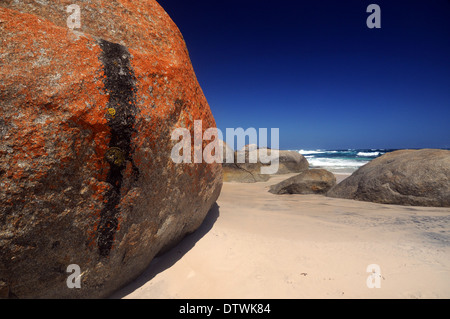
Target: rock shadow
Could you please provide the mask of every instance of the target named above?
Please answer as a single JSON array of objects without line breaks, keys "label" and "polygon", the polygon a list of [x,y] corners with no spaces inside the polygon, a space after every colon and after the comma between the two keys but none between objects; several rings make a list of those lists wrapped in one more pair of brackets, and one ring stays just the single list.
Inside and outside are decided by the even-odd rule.
[{"label": "rock shadow", "polygon": [[154,258],[146,270],[134,280],[125,286],[113,293],[109,298],[112,299],[120,299],[128,295],[141,287],[151,280],[157,275],[172,266],[184,256],[189,251],[195,246],[195,244],[209,232],[219,217],[220,213],[218,204],[216,202],[208,213],[200,227],[194,232],[188,235],[175,246],[163,254]]}]

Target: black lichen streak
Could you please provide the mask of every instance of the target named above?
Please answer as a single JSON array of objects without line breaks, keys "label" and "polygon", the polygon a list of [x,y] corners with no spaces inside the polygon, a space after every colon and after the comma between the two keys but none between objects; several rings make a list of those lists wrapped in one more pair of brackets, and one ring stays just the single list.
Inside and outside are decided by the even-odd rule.
[{"label": "black lichen streak", "polygon": [[[106,181],[112,186],[105,196],[106,203],[101,213],[99,226],[97,232],[97,242],[100,256],[105,257],[109,256],[114,241],[114,237],[118,227],[120,212],[119,207],[121,196],[121,191],[123,180],[123,172],[127,164],[131,162],[134,180],[138,179],[139,171],[133,162],[132,157],[134,150],[132,146],[132,135],[135,131],[134,127],[136,114],[137,110],[136,105],[136,79],[130,61],[130,55],[128,51],[124,46],[103,40],[99,40],[99,44],[102,50],[102,54],[100,59],[104,67],[104,72],[106,76],[104,80],[105,91],[109,96],[107,108],[115,110],[115,115],[109,118],[108,124],[111,132],[111,137],[109,145],[109,151],[105,157],[109,164],[110,168]],[[119,153],[122,159],[117,158]]]}]

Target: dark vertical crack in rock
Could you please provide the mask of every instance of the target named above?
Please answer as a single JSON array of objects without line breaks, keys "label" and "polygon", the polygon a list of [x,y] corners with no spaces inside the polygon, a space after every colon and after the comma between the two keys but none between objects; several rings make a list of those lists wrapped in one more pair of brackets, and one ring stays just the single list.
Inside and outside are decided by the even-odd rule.
[{"label": "dark vertical crack in rock", "polygon": [[106,181],[112,186],[105,196],[106,203],[101,213],[99,226],[97,232],[97,242],[99,250],[99,254],[103,257],[109,256],[114,240],[115,234],[118,228],[120,213],[119,207],[121,196],[121,191],[123,180],[123,172],[126,167],[128,162],[132,164],[132,171],[135,182],[139,175],[139,171],[133,162],[132,157],[134,150],[132,144],[132,135],[135,131],[134,127],[136,119],[135,118],[137,112],[136,103],[136,78],[130,62],[130,54],[124,46],[103,40],[99,40],[99,44],[102,50],[102,54],[100,58],[103,64],[105,77],[104,80],[105,91],[109,95],[108,108],[105,113],[108,118],[108,124],[110,128],[111,136],[109,144],[109,148],[105,155],[105,160],[109,162],[110,167]]}]

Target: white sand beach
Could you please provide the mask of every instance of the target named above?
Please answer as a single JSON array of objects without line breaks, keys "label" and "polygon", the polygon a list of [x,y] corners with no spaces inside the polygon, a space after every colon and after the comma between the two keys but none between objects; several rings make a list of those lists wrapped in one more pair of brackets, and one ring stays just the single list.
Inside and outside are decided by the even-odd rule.
[{"label": "white sand beach", "polygon": [[[263,298],[450,298],[450,208],[412,207],[380,204],[332,198],[319,195],[275,195],[268,193],[268,187],[296,174],[273,176],[268,182],[251,184],[225,183],[216,207],[211,210],[201,228],[186,238],[177,246],[165,254],[155,259],[144,273],[132,283],[115,293],[111,298],[208,298],[236,298],[240,299]],[[369,289],[366,283],[369,274],[366,270],[369,264],[378,264],[381,269],[380,288]],[[339,181],[346,176],[337,175]]]}]

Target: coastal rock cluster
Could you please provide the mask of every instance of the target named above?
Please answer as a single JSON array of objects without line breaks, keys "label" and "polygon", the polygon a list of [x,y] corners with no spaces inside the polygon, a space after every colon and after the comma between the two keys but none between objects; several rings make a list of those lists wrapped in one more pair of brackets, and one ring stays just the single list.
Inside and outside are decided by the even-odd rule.
[{"label": "coastal rock cluster", "polygon": [[334,187],[328,192],[327,196],[388,204],[416,206],[450,207],[450,150],[424,149],[422,150],[401,150],[385,154],[373,160],[359,169],[346,179]]},{"label": "coastal rock cluster", "polygon": [[[79,3],[82,11],[80,29],[72,30],[67,27],[67,1],[0,1],[0,102],[0,297],[21,298],[88,298],[105,297],[139,275],[157,254],[198,228],[218,197],[222,186],[222,168],[220,164],[174,164],[170,157],[172,147],[171,132],[176,128],[186,128],[192,131],[195,120],[202,120],[204,129],[217,126],[197,80],[182,35],[174,23],[156,1],[87,0]],[[69,265],[78,265],[81,272],[80,289],[70,289],[67,284]]]},{"label": "coastal rock cluster", "polygon": [[[337,184],[335,175],[323,169],[310,169],[307,160],[297,152],[289,151],[279,151],[279,169],[277,174],[300,173],[270,187],[269,192],[277,195],[286,194],[321,194],[331,197],[373,202],[377,203],[416,206],[450,207],[450,151],[437,149],[423,149],[421,150],[402,150],[389,152],[371,161]],[[229,164],[224,164],[224,181],[231,182],[251,183],[268,181],[273,175],[267,174],[260,174],[260,170],[266,161],[261,159],[270,150],[260,149],[255,145],[247,145],[241,150],[235,152],[224,143],[223,150],[234,161]],[[238,164],[238,155],[245,157],[245,163]],[[252,156],[259,160],[255,163],[248,163]]]},{"label": "coastal rock cluster", "polygon": [[224,182],[231,182],[250,183],[261,182],[269,180],[270,174],[261,174],[261,168],[273,165],[278,167],[276,174],[280,174],[299,173],[309,169],[309,164],[305,157],[297,152],[284,150],[278,150],[278,156],[271,160],[272,150],[265,148],[259,148],[255,145],[246,145],[241,150],[233,151],[225,142],[221,142],[223,146],[224,159],[228,157],[232,160],[224,161],[223,168]]}]

